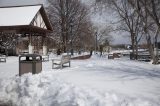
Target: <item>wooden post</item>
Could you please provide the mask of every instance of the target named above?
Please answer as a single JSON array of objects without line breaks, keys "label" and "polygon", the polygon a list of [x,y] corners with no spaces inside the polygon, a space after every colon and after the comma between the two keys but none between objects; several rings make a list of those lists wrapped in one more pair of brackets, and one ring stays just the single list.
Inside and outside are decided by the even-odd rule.
[{"label": "wooden post", "polygon": [[42,37],[42,43],[43,49],[42,47],[43,55],[47,55],[47,43],[46,39],[47,41],[46,36],[47,35],[43,36]]},{"label": "wooden post", "polygon": [[30,33],[29,38],[29,44],[28,48],[29,50],[29,54],[33,54],[33,50],[32,41],[32,37]]}]

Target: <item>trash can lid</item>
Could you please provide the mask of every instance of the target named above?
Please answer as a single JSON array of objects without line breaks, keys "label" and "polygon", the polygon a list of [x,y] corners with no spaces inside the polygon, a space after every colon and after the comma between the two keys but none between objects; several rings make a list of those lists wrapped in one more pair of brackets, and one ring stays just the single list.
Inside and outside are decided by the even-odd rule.
[{"label": "trash can lid", "polygon": [[19,60],[20,59],[23,57],[30,58],[30,57],[34,59],[32,60],[36,60],[37,57],[40,57],[40,61],[42,58],[42,56],[37,54],[23,54],[19,56]]},{"label": "trash can lid", "polygon": [[35,57],[40,56],[42,55],[34,54],[23,54],[19,56],[28,57]]}]

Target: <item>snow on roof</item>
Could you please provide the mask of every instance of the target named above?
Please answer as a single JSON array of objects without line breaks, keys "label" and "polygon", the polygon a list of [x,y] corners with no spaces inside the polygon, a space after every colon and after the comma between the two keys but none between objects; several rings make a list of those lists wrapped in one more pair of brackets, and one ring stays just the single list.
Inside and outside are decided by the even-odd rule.
[{"label": "snow on roof", "polygon": [[34,5],[36,6],[31,6],[15,7],[8,7],[0,8],[0,14],[1,12],[0,21],[0,26],[10,26],[25,25],[29,25],[39,10],[40,10],[41,6],[42,5]]}]

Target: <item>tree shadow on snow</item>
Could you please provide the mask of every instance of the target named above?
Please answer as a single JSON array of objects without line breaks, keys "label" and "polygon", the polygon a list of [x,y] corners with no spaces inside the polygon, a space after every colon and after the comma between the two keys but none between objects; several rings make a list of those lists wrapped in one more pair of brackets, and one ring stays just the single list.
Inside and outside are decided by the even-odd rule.
[{"label": "tree shadow on snow", "polygon": [[99,73],[104,75],[111,74],[115,77],[123,79],[127,79],[132,80],[141,79],[148,78],[152,79],[156,78],[160,78],[160,71],[157,70],[159,69],[148,69],[144,67],[140,66],[135,66],[135,67],[127,65],[121,64],[122,67],[117,66],[113,67],[114,66],[108,67],[110,66],[105,66],[97,68],[93,68],[92,71],[97,72],[97,74]]}]

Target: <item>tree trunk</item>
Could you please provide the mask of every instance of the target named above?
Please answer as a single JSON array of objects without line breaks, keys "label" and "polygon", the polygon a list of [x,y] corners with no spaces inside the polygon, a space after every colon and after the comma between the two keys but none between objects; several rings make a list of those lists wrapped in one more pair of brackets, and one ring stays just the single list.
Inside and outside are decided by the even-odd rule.
[{"label": "tree trunk", "polygon": [[154,52],[153,55],[154,53],[153,58],[153,64],[158,64],[158,60],[159,56],[158,51],[158,45],[157,41],[159,32],[159,28],[158,28],[155,34],[154,41],[154,47],[153,48]]},{"label": "tree trunk", "polygon": [[158,51],[157,47],[154,47],[154,51],[153,60],[153,64],[158,64]]},{"label": "tree trunk", "polygon": [[137,36],[135,36],[135,47],[136,51],[135,55],[136,53],[135,57],[136,61],[138,58],[138,43]]},{"label": "tree trunk", "polygon": [[154,50],[152,44],[150,35],[147,36],[147,34],[146,34],[146,38],[149,51],[150,55],[151,55],[151,59],[154,60]]},{"label": "tree trunk", "polygon": [[158,60],[159,56],[158,51],[158,47],[157,43],[158,45],[157,41],[157,37],[155,37],[154,50],[153,60],[153,64],[158,64]]},{"label": "tree trunk", "polygon": [[5,47],[5,53],[8,58],[8,49],[6,45]]},{"label": "tree trunk", "polygon": [[131,33],[131,37],[132,47],[133,59],[135,59],[135,38],[133,33]]}]

